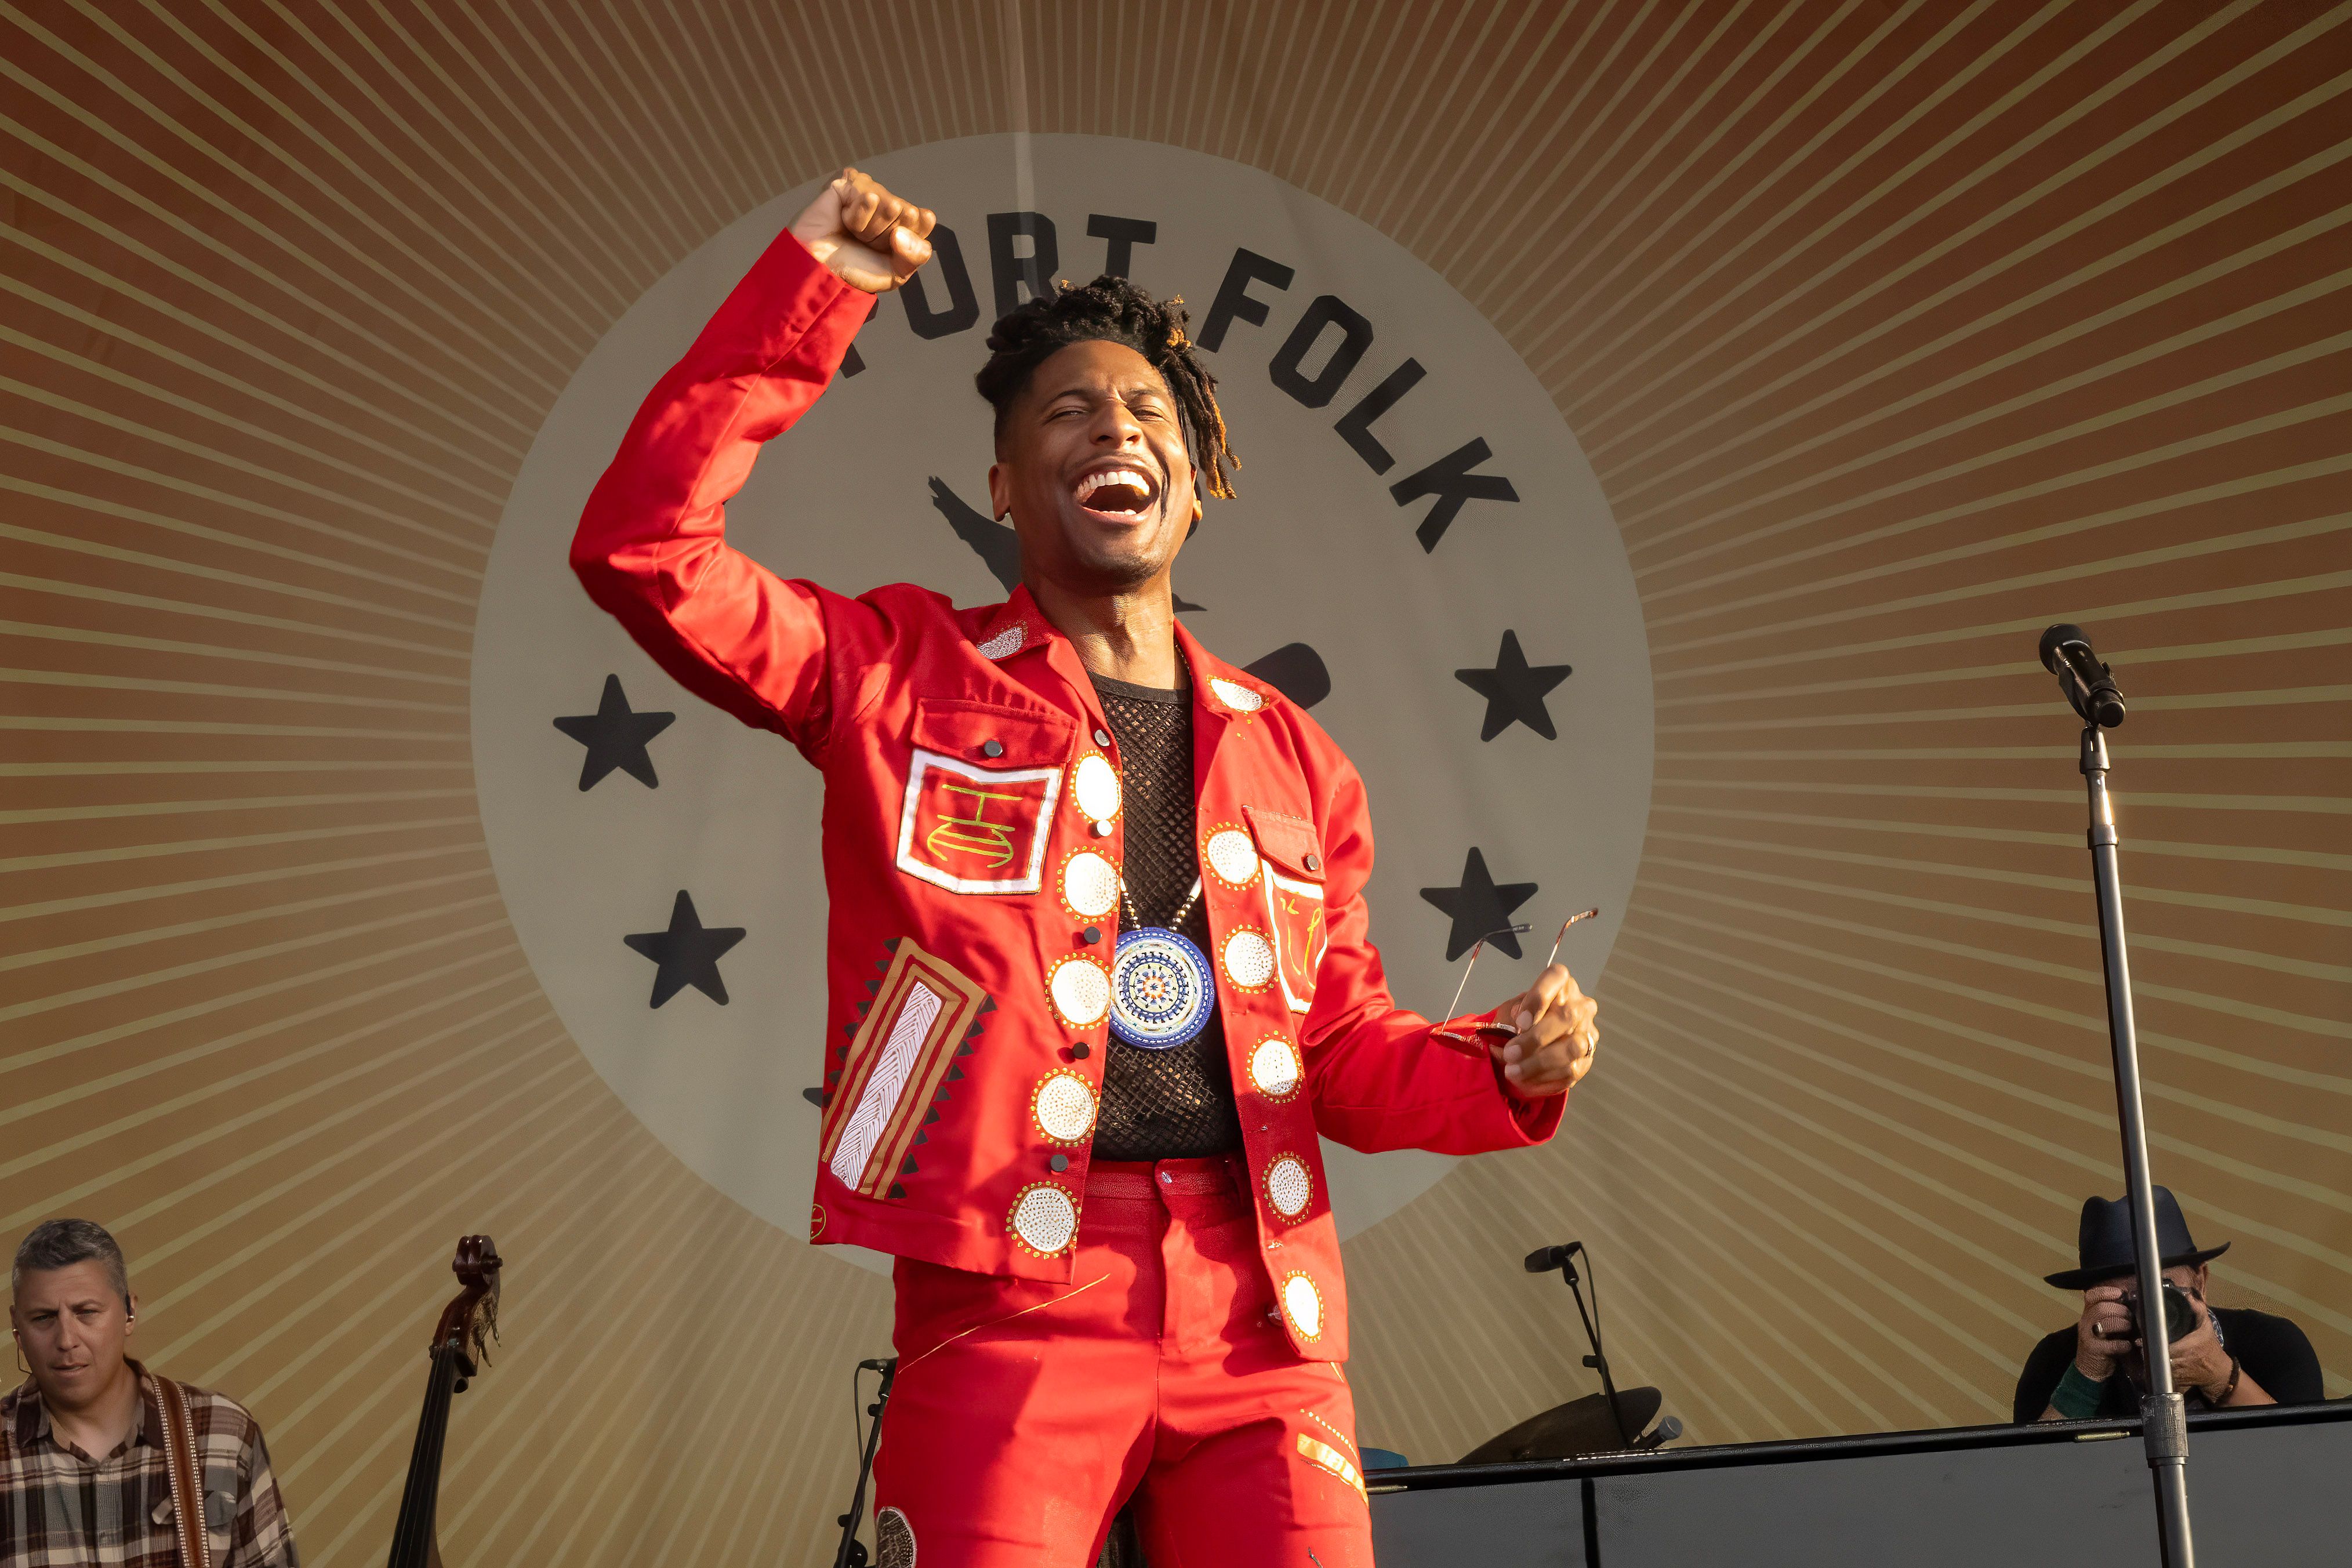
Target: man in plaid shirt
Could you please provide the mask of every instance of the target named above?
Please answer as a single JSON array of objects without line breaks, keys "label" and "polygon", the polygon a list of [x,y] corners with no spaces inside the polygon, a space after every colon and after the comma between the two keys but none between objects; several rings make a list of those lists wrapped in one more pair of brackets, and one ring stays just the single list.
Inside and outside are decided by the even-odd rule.
[{"label": "man in plaid shirt", "polygon": [[[15,1254],[10,1316],[18,1367],[28,1380],[0,1401],[0,1565],[29,1568],[197,1568],[180,1564],[166,1457],[165,1429],[154,1375],[125,1353],[137,1312],[122,1254],[109,1232],[89,1221],[58,1218],[34,1228]],[[184,1385],[202,1480],[211,1568],[295,1568],[298,1554],[259,1426],[244,1408],[223,1395]]]}]

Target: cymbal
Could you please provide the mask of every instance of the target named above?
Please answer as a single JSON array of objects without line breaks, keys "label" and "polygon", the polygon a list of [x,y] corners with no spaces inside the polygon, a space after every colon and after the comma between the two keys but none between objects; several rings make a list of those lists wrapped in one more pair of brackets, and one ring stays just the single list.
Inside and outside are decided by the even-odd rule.
[{"label": "cymbal", "polygon": [[[1556,1406],[1523,1422],[1478,1447],[1457,1462],[1464,1464],[1496,1463],[1532,1459],[1568,1458],[1625,1448],[1604,1394],[1594,1394]],[[1619,1402],[1629,1437],[1639,1437],[1652,1424],[1663,1405],[1663,1396],[1655,1387],[1619,1389]]]}]

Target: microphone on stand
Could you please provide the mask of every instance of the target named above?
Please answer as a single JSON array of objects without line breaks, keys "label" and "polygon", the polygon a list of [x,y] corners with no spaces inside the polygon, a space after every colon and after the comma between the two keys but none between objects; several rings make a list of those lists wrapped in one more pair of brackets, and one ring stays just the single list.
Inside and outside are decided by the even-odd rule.
[{"label": "microphone on stand", "polygon": [[860,1361],[853,1376],[853,1405],[855,1408],[858,1373],[872,1371],[879,1374],[874,1403],[866,1406],[865,1415],[872,1420],[871,1427],[860,1435],[861,1452],[856,1481],[849,1510],[835,1520],[843,1531],[834,1561],[834,1568],[863,1568],[872,1561],[857,1533],[864,1516],[866,1494],[877,1449],[884,1415],[891,1394],[899,1363],[898,1356]]},{"label": "microphone on stand", "polygon": [[2049,626],[2042,636],[2038,650],[2045,668],[2055,674],[2071,707],[2084,721],[2107,730],[2120,726],[2126,717],[2126,704],[2113,679],[2110,667],[2097,658],[2085,633],[2077,626],[2061,623]]},{"label": "microphone on stand", "polygon": [[[2039,643],[2040,658],[2055,674],[2073,710],[2084,721],[2077,766],[2085,782],[2089,820],[2086,839],[2092,858],[2118,1121],[2141,1301],[2153,1301],[2162,1284],[2137,1044],[2117,861],[2119,841],[2107,780],[2111,764],[2103,731],[2122,723],[2126,709],[2108,666],[2098,658],[2081,627],[2063,623],[2047,627]],[[2189,1568],[2195,1557],[2186,1482],[2188,1447],[2182,1395],[2174,1386],[2167,1357],[2151,1354],[2140,1408],[2143,1443],[2156,1489],[2159,1560],[2165,1568]]]},{"label": "microphone on stand", "polygon": [[1629,1448],[1634,1446],[1635,1431],[1628,1425],[1605,1353],[1597,1321],[1598,1308],[1596,1282],[1592,1310],[1588,1314],[1578,1272],[1571,1259],[1573,1255],[1585,1249],[1580,1240],[1536,1249],[1523,1259],[1526,1271],[1536,1275],[1559,1270],[1570,1289],[1592,1352],[1583,1359],[1583,1365],[1598,1372],[1605,1399],[1621,1444]]}]

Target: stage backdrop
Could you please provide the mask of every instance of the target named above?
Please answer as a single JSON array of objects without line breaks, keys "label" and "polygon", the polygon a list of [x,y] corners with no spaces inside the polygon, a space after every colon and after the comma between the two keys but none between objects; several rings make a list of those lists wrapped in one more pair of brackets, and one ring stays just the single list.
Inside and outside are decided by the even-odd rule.
[{"label": "stage backdrop", "polygon": [[[2037,1277],[2069,1263],[2082,1196],[2120,1190],[2073,726],[2032,647],[2052,619],[2090,625],[2135,700],[2115,747],[2157,1166],[2220,1261],[2216,1298],[2294,1316],[2352,1390],[2350,964],[2351,250],[2352,11],[2316,4],[440,4],[399,0],[0,4],[0,1229],[79,1213],[118,1230],[143,1295],[139,1352],[251,1403],[266,1422],[310,1562],[355,1565],[383,1555],[456,1237],[486,1229],[509,1258],[504,1348],[455,1412],[442,1528],[450,1563],[802,1563],[823,1553],[852,1470],[849,1367],[887,1349],[887,1287],[873,1257],[805,1245],[823,909],[813,776],[790,749],[698,706],[583,601],[562,563],[570,523],[639,396],[817,182],[850,161],[937,208],[953,238],[733,509],[738,539],[773,566],[850,591],[905,579],[985,603],[1015,570],[984,504],[987,413],[969,385],[993,314],[1055,279],[1117,270],[1189,300],[1245,464],[1177,573],[1189,626],[1295,695],[1363,764],[1381,837],[1373,926],[1407,1005],[1443,1009],[1469,937],[1510,919],[1538,926],[1536,952],[1482,959],[1475,994],[1522,984],[1562,915],[1600,903],[1563,952],[1605,1002],[1603,1059],[1553,1145],[1507,1158],[1339,1157],[1362,1439],[1433,1462],[1593,1384],[1559,1287],[1519,1272],[1530,1247],[1578,1237],[1593,1249],[1620,1382],[1656,1384],[1697,1441],[1998,1420],[2028,1346],[2073,1313]],[[653,1001],[656,967],[627,938],[737,931],[705,984]]]}]

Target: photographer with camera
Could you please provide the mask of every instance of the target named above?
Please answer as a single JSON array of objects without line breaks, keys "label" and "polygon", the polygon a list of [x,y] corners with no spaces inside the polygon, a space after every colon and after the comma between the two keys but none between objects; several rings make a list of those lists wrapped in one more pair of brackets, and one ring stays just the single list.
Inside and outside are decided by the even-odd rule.
[{"label": "photographer with camera", "polygon": [[[2084,1308],[2075,1326],[2045,1336],[2028,1358],[2014,1394],[2014,1421],[2136,1417],[2145,1380],[2128,1202],[2091,1197],[2081,1211],[2077,1268],[2045,1277],[2049,1285],[2083,1291]],[[2209,1307],[2206,1297],[2210,1260],[2228,1250],[2228,1243],[2206,1250],[2196,1247],[2174,1194],[2159,1184],[2153,1190],[2173,1382],[2193,1409],[2319,1402],[2325,1398],[2321,1370],[2307,1337],[2292,1321],[2253,1310]]]}]

